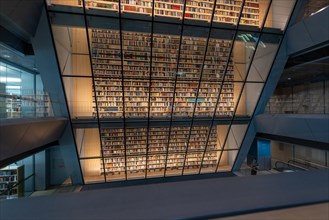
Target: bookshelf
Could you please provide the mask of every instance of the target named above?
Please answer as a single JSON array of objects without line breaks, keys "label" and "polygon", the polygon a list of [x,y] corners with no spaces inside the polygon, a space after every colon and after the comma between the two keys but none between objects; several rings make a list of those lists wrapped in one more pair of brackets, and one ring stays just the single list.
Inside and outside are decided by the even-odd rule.
[{"label": "bookshelf", "polygon": [[3,111],[6,111],[6,115],[2,115],[3,118],[8,118],[31,117],[45,117],[49,116],[50,110],[50,103],[48,94],[42,91],[37,91],[36,95],[32,94],[28,95],[24,94],[25,95],[17,95],[2,93],[0,93],[0,99],[4,108]]},{"label": "bookshelf", "polygon": [[[17,184],[24,180],[24,166],[7,166],[7,167],[0,169],[0,199],[5,198],[3,199],[16,198],[22,196],[24,196],[24,184],[15,185]],[[10,190],[8,189],[13,188]]]},{"label": "bookshelf", "polygon": [[[151,86],[149,81],[150,63],[150,34],[126,32],[123,33],[123,63],[124,79],[122,85],[122,76],[119,32],[114,30],[92,29],[92,64],[94,70],[96,99],[100,118],[113,117],[123,117],[123,107],[125,111],[125,117],[148,117],[148,98],[150,94],[150,117],[170,117],[172,108],[173,96],[175,97],[173,116],[192,116],[194,105],[196,101],[196,116],[212,116],[216,103],[218,93],[222,87],[221,99],[216,112],[217,116],[232,116],[234,108],[234,84],[229,82],[234,80],[233,59],[229,62],[228,71],[225,79],[228,83],[221,83],[229,53],[231,42],[227,40],[215,39],[210,39],[201,82],[198,100],[196,97],[206,42],[205,38],[183,36],[179,67],[176,71],[177,51],[179,47],[179,36],[154,34],[154,38],[152,58],[152,77]],[[96,106],[94,102],[93,115],[96,116]],[[175,81],[177,75],[176,91],[174,95]],[[125,99],[123,104],[123,90]]]},{"label": "bookshelf", "polygon": [[[169,127],[151,127],[148,136],[148,153],[146,144],[147,140],[147,128],[126,128],[126,155],[127,161],[125,161],[124,136],[124,132],[123,128],[101,128],[102,149],[104,157],[105,171],[102,166],[101,160],[101,174],[105,173],[108,175],[119,175],[125,172],[125,164],[127,164],[127,173],[141,173],[145,172],[147,161],[147,168],[148,172],[155,172],[164,170],[166,161],[166,154],[168,149],[167,166],[168,170],[181,170],[184,162],[188,138],[187,140],[190,127],[176,126],[171,128],[169,148],[167,149],[169,131]],[[205,150],[207,134],[209,128],[206,126],[194,126],[191,131],[191,136],[186,157],[186,169],[197,169],[201,164],[202,157]],[[216,130],[215,126],[210,133],[207,150],[204,158],[203,167],[213,167],[217,165],[218,159],[218,147]]]},{"label": "bookshelf", "polygon": [[[236,25],[238,20],[240,11],[242,6],[243,0],[217,0],[215,8],[214,18],[214,22],[221,22]],[[186,6],[184,18],[192,20],[198,20],[210,22],[214,6],[214,0],[191,0],[186,2]],[[163,17],[168,17],[182,19],[184,6],[184,0],[154,0],[154,16]],[[153,0],[121,0],[121,13],[133,13],[144,14],[152,16],[152,8]],[[260,5],[259,0],[247,0],[242,11],[241,24],[253,26],[259,26]],[[85,0],[85,2],[87,9],[100,9],[118,12],[119,10],[119,0]]]}]

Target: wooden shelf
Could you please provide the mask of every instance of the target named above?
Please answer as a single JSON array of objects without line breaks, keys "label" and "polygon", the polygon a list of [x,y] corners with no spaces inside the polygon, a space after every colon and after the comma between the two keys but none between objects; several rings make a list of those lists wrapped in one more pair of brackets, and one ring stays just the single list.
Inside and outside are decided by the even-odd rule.
[{"label": "wooden shelf", "polygon": [[[124,130],[121,128],[105,128],[101,129],[104,160],[106,174],[116,174],[116,172],[124,172],[126,163],[128,172],[145,172],[147,159],[148,169],[165,169],[165,164],[169,131],[169,127],[151,127],[149,131],[148,152],[146,147],[147,137],[147,128],[126,128],[126,156],[127,160],[125,164],[124,139]],[[171,169],[180,169],[184,162],[188,136],[190,127],[172,127],[168,152],[168,158],[167,167]],[[191,136],[186,157],[186,167],[195,166],[200,166],[206,144],[208,126],[194,126],[191,132]],[[214,127],[210,134],[207,150],[204,157],[204,164],[213,166],[217,165],[218,159],[218,153],[215,151],[218,150],[216,129]],[[105,171],[101,168],[101,174]],[[102,160],[101,165],[102,168]]]},{"label": "wooden shelf", "polygon": [[[236,25],[242,4],[242,0],[218,0],[216,4],[214,22],[222,22]],[[211,21],[212,11],[214,7],[214,0],[193,0],[187,1],[184,18],[191,19],[201,20],[209,22]],[[154,8],[154,16],[162,16],[182,19],[183,15],[184,0],[176,0],[162,1],[156,0]],[[141,14],[152,15],[152,1],[148,0],[121,0],[121,12],[136,13]],[[244,6],[243,13],[240,23],[252,26],[259,26],[259,0],[247,0]],[[85,0],[87,9],[104,9],[119,12],[119,4],[118,0]]]},{"label": "wooden shelf", "polygon": [[19,197],[24,196],[24,183],[17,185],[19,183],[23,181],[24,179],[24,166],[7,166],[7,167],[0,169],[0,198],[15,198]]},{"label": "wooden shelf", "polygon": [[[172,110],[173,95],[175,85],[174,81],[177,74],[174,110],[174,116],[188,116],[192,114],[198,86],[206,42],[204,38],[183,37],[178,72],[176,72],[179,43],[179,36],[173,36],[154,34],[152,61],[152,77],[151,86],[149,81],[150,67],[150,38],[149,34],[123,32],[123,46],[127,48],[123,53],[124,82],[122,86],[121,57],[119,49],[119,34],[116,30],[92,30],[92,57],[95,79],[96,99],[98,107],[98,113],[100,117],[123,117],[123,107],[125,111],[125,117],[148,117],[149,94],[150,96],[150,117],[169,117]],[[226,40],[210,39],[203,72],[202,79],[210,83],[201,82],[199,90],[199,97],[196,106],[195,116],[212,116],[215,110],[215,105],[218,94],[222,86],[219,82],[223,79],[225,67],[231,46],[231,42]],[[222,95],[227,104],[219,106],[216,111],[216,115],[232,115],[234,108],[234,83],[223,84]],[[225,79],[234,81],[233,68],[234,64],[230,61]],[[96,104],[94,104],[94,116],[96,116]],[[125,99],[125,106],[123,106],[123,90]]]}]

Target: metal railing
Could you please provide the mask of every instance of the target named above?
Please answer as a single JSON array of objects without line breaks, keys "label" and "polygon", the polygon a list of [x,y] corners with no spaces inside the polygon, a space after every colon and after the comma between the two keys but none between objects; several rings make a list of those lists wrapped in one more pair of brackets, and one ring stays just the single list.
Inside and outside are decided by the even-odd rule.
[{"label": "metal railing", "polygon": [[324,166],[310,161],[299,159],[292,159],[287,162],[290,164],[298,165],[305,168],[309,170],[328,169],[329,167]]}]

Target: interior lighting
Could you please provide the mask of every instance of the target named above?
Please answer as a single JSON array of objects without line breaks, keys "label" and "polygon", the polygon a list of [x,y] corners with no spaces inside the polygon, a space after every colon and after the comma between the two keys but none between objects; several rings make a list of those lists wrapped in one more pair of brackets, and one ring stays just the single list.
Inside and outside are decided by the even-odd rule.
[{"label": "interior lighting", "polygon": [[6,77],[0,77],[0,82],[21,82],[22,81],[21,78]]}]

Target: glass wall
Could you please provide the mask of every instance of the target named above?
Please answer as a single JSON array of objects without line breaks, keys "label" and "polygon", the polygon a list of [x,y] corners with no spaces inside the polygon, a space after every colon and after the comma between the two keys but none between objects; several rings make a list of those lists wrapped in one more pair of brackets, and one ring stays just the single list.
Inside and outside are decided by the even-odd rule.
[{"label": "glass wall", "polygon": [[41,78],[39,74],[34,72],[28,72],[21,69],[15,67],[4,62],[0,62],[0,118],[2,119],[6,118],[39,117],[45,117],[52,116],[51,104],[49,98],[48,94],[44,91],[42,82]]},{"label": "glass wall", "polygon": [[314,82],[306,82],[302,84],[298,84],[289,86],[278,86],[275,92],[268,102],[266,109],[266,113],[297,114],[329,114],[329,80],[324,81]]},{"label": "glass wall", "polygon": [[86,1],[73,4],[85,10],[76,13],[71,11],[71,18],[62,11],[73,9],[66,6],[57,7],[60,1],[50,1],[54,5],[49,6],[53,33],[62,76],[76,138],[77,147],[86,183],[221,172],[231,171],[251,117],[257,104],[281,41],[283,33],[294,5],[295,1],[260,1],[256,0],[238,1],[234,4],[221,1],[206,1],[202,2],[178,1]]},{"label": "glass wall", "polygon": [[274,164],[278,161],[305,169],[306,170],[315,170],[320,169],[329,168],[329,152],[324,150],[314,148],[306,146],[292,144],[281,142],[275,141],[271,141],[271,149],[273,168],[277,166]]}]

